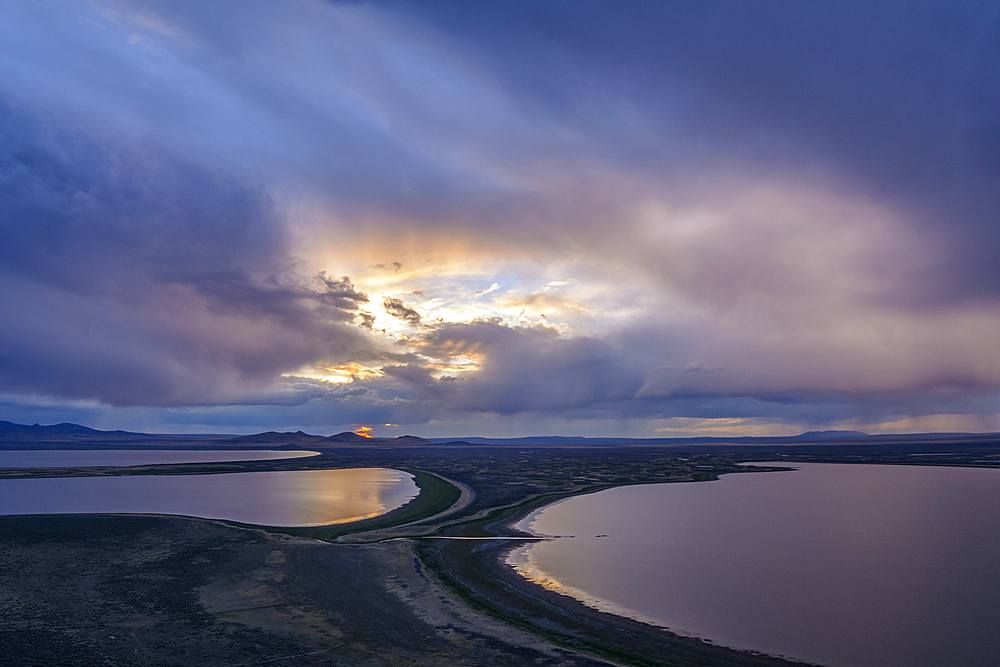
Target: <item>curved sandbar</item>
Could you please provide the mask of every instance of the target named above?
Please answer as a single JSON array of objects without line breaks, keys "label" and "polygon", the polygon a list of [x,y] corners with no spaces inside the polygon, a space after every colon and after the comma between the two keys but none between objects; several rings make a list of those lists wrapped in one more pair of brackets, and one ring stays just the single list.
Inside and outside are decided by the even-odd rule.
[{"label": "curved sandbar", "polygon": [[593,493],[620,484],[601,484],[571,492],[538,495],[511,506],[493,508],[482,512],[474,519],[452,526],[453,537],[484,536],[521,536],[522,540],[414,539],[412,548],[425,567],[443,586],[473,609],[519,629],[530,632],[556,644],[624,664],[663,665],[710,665],[724,667],[801,665],[805,663],[715,645],[700,639],[678,635],[663,628],[594,609],[565,595],[554,592],[526,579],[507,564],[508,553],[534,538],[516,529],[514,525],[543,506],[577,495]]}]

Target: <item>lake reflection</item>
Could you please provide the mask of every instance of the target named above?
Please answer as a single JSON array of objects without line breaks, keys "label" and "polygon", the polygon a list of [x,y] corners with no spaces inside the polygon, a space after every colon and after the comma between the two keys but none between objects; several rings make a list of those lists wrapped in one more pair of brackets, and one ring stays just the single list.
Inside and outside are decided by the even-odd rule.
[{"label": "lake reflection", "polygon": [[392,469],[364,468],[335,470],[281,471],[203,475],[148,475],[0,480],[0,514],[127,513],[175,514],[274,526],[307,526],[346,522],[377,515],[398,507],[416,496],[419,490],[411,475]]},{"label": "lake reflection", "polygon": [[796,472],[725,475],[717,482],[622,487],[570,499],[544,509],[518,525],[538,534],[579,536],[533,544],[512,554],[511,562],[533,578],[597,606],[731,646],[846,667],[994,666],[1000,664],[1000,643],[994,639],[1000,617],[1000,470],[907,466],[795,464]]}]

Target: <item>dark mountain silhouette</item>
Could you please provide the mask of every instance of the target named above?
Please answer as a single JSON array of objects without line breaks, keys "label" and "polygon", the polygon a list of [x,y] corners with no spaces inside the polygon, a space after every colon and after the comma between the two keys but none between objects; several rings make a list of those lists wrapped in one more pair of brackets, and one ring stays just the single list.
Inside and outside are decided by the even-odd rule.
[{"label": "dark mountain silhouette", "polygon": [[794,440],[807,442],[824,441],[839,441],[872,438],[870,434],[860,431],[838,430],[825,430],[823,431],[811,431],[803,433],[797,436],[790,436]]},{"label": "dark mountain silhouette", "polygon": [[436,444],[435,441],[430,440],[416,436],[408,435],[402,435],[404,436],[399,436],[390,440],[391,444],[408,445],[419,445]]},{"label": "dark mountain silhouette", "polygon": [[63,423],[45,426],[40,424],[26,425],[18,424],[7,421],[0,421],[0,442],[5,443],[21,441],[33,442],[64,441],[88,441],[108,438],[118,440],[145,440],[155,436],[118,430],[114,431],[103,431],[71,423]]},{"label": "dark mountain silhouette", "polygon": [[[98,430],[71,423],[63,423],[47,426],[43,426],[38,424],[30,425],[23,425],[5,421],[0,421],[0,433],[6,434],[45,435],[53,434],[62,435],[87,435],[105,433]],[[127,433],[122,430],[117,433]]]},{"label": "dark mountain silhouette", "polygon": [[328,449],[343,447],[497,446],[516,447],[569,447],[648,446],[699,447],[775,445],[835,445],[840,443],[860,446],[915,443],[941,444],[964,442],[1000,441],[1000,434],[982,433],[942,433],[870,435],[859,431],[812,431],[793,436],[767,437],[606,438],[591,438],[579,436],[552,436],[509,438],[466,437],[432,440],[411,435],[405,435],[393,438],[368,438],[353,432],[344,432],[329,436],[314,435],[303,432],[268,432],[239,436],[224,435],[152,434],[121,431],[104,431],[70,423],[50,425],[24,425],[0,420],[0,448],[125,448],[129,447],[218,449],[223,448],[257,448]]},{"label": "dark mountain silhouette", "polygon": [[332,443],[338,443],[361,444],[368,443],[374,438],[367,438],[356,433],[352,432],[342,432],[325,438],[326,441]]},{"label": "dark mountain silhouette", "polygon": [[38,447],[49,448],[54,447],[85,448],[139,446],[165,447],[172,446],[209,448],[214,447],[326,448],[342,446],[410,446],[435,445],[434,441],[410,435],[393,438],[367,438],[351,431],[329,436],[312,435],[302,431],[290,432],[280,432],[270,431],[256,434],[239,436],[217,435],[193,435],[151,434],[122,431],[104,431],[75,424],[65,423],[47,426],[18,424],[7,421],[0,421],[0,446],[26,448]]},{"label": "dark mountain silhouette", "polygon": [[225,440],[228,444],[236,444],[259,445],[263,444],[274,445],[311,444],[324,442],[326,438],[319,436],[307,434],[302,431],[292,432],[279,432],[269,431],[261,433],[249,435],[232,437]]},{"label": "dark mountain silhouette", "polygon": [[392,438],[383,438],[365,437],[353,432],[343,432],[329,437],[325,439],[327,442],[360,445],[377,445],[381,446],[388,445],[406,446],[421,445],[432,445],[436,444],[434,441],[410,435],[405,435]]},{"label": "dark mountain silhouette", "polygon": [[492,438],[475,436],[437,439],[436,443],[445,446],[556,447],[666,446],[671,447],[688,447],[747,446],[770,445],[776,446],[797,445],[875,445],[920,443],[939,444],[966,442],[1000,441],[1000,433],[941,433],[885,434],[870,435],[859,431],[831,431],[807,432],[799,435],[766,437],[760,436],[711,437],[707,436],[663,438],[621,438],[605,437],[591,438],[580,436],[545,436],[510,438]]},{"label": "dark mountain silhouette", "polygon": [[354,432],[344,432],[326,437],[308,434],[302,431],[281,433],[272,431],[263,433],[236,437],[225,440],[226,444],[286,446],[300,446],[314,448],[319,448],[352,445],[359,446],[384,445],[411,446],[437,444],[432,441],[414,436],[405,435],[394,438],[371,438],[362,436]]}]

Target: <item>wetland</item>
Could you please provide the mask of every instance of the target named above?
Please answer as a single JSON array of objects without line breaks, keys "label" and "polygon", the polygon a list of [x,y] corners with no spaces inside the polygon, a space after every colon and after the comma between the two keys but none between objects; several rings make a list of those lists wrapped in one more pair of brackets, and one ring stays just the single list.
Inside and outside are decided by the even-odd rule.
[{"label": "wetland", "polygon": [[[0,665],[62,664],[177,665],[323,664],[328,665],[706,665],[785,665],[801,663],[748,650],[737,650],[592,607],[525,579],[506,563],[510,551],[529,543],[532,536],[514,526],[543,507],[564,499],[631,485],[700,482],[762,474],[741,464],[752,461],[807,461],[995,466],[1000,457],[998,442],[980,442],[934,451],[911,445],[903,447],[646,447],[530,448],[451,446],[342,448],[303,459],[113,468],[0,471],[0,477],[197,475],[237,472],[383,467],[411,473],[422,492],[416,499],[378,517],[352,523],[310,527],[262,529],[203,519],[101,515],[0,517],[0,614],[12,621],[0,636]],[[442,537],[521,537],[517,540],[452,540]]]}]

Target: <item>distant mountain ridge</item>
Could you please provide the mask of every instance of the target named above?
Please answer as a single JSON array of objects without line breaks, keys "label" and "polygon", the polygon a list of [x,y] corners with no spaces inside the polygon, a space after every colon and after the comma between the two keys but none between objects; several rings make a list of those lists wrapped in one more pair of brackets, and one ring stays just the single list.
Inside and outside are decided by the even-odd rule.
[{"label": "distant mountain ridge", "polygon": [[797,436],[790,436],[791,438],[808,441],[827,440],[841,441],[845,439],[868,438],[873,437],[872,435],[862,431],[840,430],[824,430],[822,431],[811,431],[805,432]]},{"label": "distant mountain ridge", "polygon": [[429,446],[452,447],[475,446],[524,447],[557,447],[650,446],[692,447],[776,445],[874,445],[925,442],[929,444],[991,440],[1000,442],[1000,433],[956,433],[892,434],[872,435],[859,431],[812,431],[793,436],[766,437],[752,436],[661,438],[591,438],[580,436],[546,436],[511,438],[495,438],[479,437],[429,439],[410,435],[387,438],[368,438],[353,432],[344,432],[328,436],[313,435],[302,431],[290,432],[271,431],[241,436],[220,435],[152,434],[123,431],[104,431],[70,423],[63,423],[45,426],[39,424],[25,425],[0,420],[0,448],[119,448],[136,447],[169,448],[257,448],[290,449],[294,448],[329,449],[340,447],[420,447]]},{"label": "distant mountain ridge", "polygon": [[225,447],[266,445],[274,447],[305,446],[316,448],[330,447],[339,445],[384,446],[390,445],[401,446],[434,445],[434,441],[410,435],[405,435],[393,438],[367,438],[351,431],[328,436],[311,435],[301,431],[284,433],[272,431],[243,436],[150,434],[124,431],[104,431],[70,423],[63,423],[44,426],[39,424],[25,425],[0,420],[0,445],[7,446],[50,445],[82,445],[105,446],[145,444],[162,447],[173,443],[189,446],[195,443]]},{"label": "distant mountain ridge", "polygon": [[[33,425],[23,425],[5,421],[0,421],[0,433],[19,433],[42,434],[55,433],[67,435],[89,434],[104,433],[101,431],[80,425],[69,423],[63,423],[47,426],[43,426],[37,423]],[[122,430],[117,433],[125,433]]]},{"label": "distant mountain ridge", "polygon": [[0,441],[6,440],[10,438],[24,437],[35,438],[45,440],[71,438],[92,438],[103,437],[147,439],[154,436],[147,434],[129,432],[120,430],[112,431],[103,431],[71,423],[61,423],[53,425],[41,425],[37,423],[32,425],[24,425],[0,420]]},{"label": "distant mountain ridge", "polygon": [[797,445],[879,445],[897,443],[938,443],[980,441],[1000,441],[1000,433],[930,433],[908,434],[870,434],[859,431],[845,431],[829,430],[807,432],[793,436],[729,436],[723,437],[701,436],[665,438],[629,438],[569,436],[535,436],[512,438],[491,438],[477,436],[445,439],[439,438],[435,441],[443,445],[503,446],[508,447],[562,447],[645,446],[694,447],[772,445],[776,446]]},{"label": "distant mountain ridge", "polygon": [[270,431],[261,433],[241,436],[236,436],[229,439],[232,442],[236,443],[259,444],[272,444],[280,442],[285,442],[289,443],[298,442],[308,442],[325,440],[324,436],[318,436],[304,433],[303,431],[291,432],[281,432]]},{"label": "distant mountain ridge", "polygon": [[320,447],[334,445],[360,445],[364,446],[381,445],[435,445],[434,441],[410,435],[405,435],[392,438],[378,438],[362,436],[354,432],[344,432],[326,437],[308,434],[300,430],[296,432],[287,432],[283,433],[271,431],[263,433],[236,437],[229,439],[229,443],[268,444],[277,446],[288,445],[299,445],[315,447]]}]

